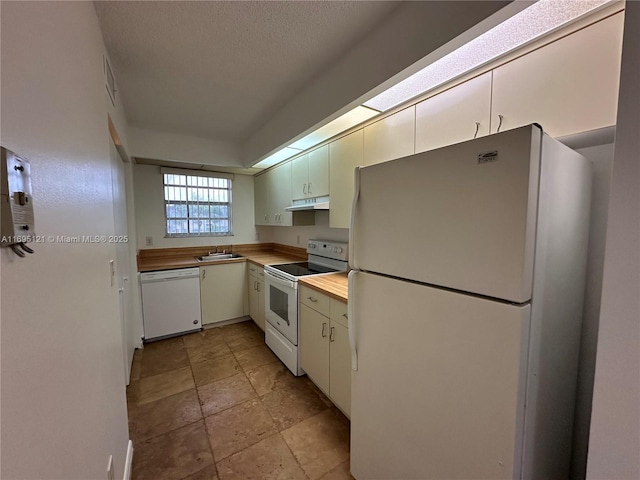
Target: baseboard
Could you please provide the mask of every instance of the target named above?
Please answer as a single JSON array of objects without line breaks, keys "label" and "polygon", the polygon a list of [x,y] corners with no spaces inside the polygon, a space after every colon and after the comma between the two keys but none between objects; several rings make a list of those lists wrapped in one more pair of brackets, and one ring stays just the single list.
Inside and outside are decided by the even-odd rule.
[{"label": "baseboard", "polygon": [[131,480],[132,474],[132,464],[134,451],[133,444],[131,440],[129,440],[128,444],[124,471],[123,480]]}]

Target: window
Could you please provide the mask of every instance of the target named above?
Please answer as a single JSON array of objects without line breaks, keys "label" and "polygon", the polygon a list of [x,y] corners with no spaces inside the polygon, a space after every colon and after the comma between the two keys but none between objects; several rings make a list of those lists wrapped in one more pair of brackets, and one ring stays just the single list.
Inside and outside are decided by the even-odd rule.
[{"label": "window", "polygon": [[169,173],[163,170],[164,194],[167,237],[196,236],[227,236],[232,235],[231,207],[232,187],[232,178],[224,174],[214,174],[210,176]]}]

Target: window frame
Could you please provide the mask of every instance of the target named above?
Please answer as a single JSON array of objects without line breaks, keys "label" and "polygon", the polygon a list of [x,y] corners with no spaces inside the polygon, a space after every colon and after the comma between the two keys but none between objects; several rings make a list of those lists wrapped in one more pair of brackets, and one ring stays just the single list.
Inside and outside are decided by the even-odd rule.
[{"label": "window frame", "polygon": [[[165,168],[161,168],[163,199],[163,211],[165,222],[165,238],[210,237],[218,237],[233,236],[233,193],[233,175],[216,172],[204,172]],[[197,232],[191,231],[193,220],[201,220],[210,222],[209,230],[213,227],[214,222],[227,221],[228,227],[226,231],[220,232],[208,231],[204,232]],[[189,200],[189,188],[203,189],[207,191],[207,201]],[[168,205],[185,205],[186,217],[172,217],[168,215]],[[177,233],[170,233],[169,222],[173,220],[186,222],[187,232]],[[192,206],[208,206],[210,216],[190,216]],[[227,206],[227,217],[216,217],[212,212],[212,207]],[[169,199],[168,188],[184,189],[180,196],[181,200]],[[227,201],[216,201],[211,199],[216,191],[226,191]],[[219,186],[215,180],[223,180],[227,186]],[[183,177],[183,182],[175,176]]]}]

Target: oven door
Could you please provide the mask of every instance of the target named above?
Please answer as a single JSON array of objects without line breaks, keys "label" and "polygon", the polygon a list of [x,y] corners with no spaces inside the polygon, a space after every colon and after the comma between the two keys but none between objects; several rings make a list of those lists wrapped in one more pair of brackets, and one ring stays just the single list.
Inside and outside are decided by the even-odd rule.
[{"label": "oven door", "polygon": [[289,280],[269,270],[265,269],[265,315],[267,321],[297,347],[298,341],[298,327],[297,282]]}]

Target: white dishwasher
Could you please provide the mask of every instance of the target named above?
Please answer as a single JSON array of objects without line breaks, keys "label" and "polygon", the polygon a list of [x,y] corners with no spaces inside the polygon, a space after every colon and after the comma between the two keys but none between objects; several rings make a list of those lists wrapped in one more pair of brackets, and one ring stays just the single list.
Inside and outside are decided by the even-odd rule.
[{"label": "white dishwasher", "polygon": [[144,337],[146,341],[158,339],[178,334],[201,330],[201,315],[199,267],[182,269],[148,272],[140,274],[143,309]]}]

